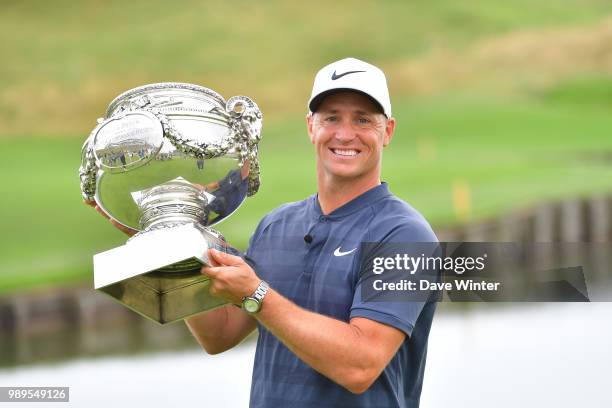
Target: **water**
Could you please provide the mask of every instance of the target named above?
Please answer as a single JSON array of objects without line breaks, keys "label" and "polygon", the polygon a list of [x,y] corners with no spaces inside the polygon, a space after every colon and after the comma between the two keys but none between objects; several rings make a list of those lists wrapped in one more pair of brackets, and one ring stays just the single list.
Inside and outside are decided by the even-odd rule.
[{"label": "water", "polygon": [[439,315],[432,330],[422,401],[422,407],[556,407],[612,407],[612,395],[608,391],[611,377],[612,357],[612,303],[552,303],[540,305],[528,304],[502,310],[481,311],[459,315]]},{"label": "water", "polygon": [[[612,406],[612,395],[608,392],[612,362],[612,303],[557,303],[553,304],[526,304],[504,308],[441,312],[436,316],[430,337],[428,359],[421,406],[425,408],[472,407],[608,407]],[[255,343],[250,342],[220,355],[210,356],[197,349],[141,355],[133,357],[91,358],[56,364],[0,369],[0,386],[70,386],[70,405],[77,407],[141,406],[152,407],[200,406],[205,407],[247,407]],[[20,407],[40,404],[13,404]]]}]

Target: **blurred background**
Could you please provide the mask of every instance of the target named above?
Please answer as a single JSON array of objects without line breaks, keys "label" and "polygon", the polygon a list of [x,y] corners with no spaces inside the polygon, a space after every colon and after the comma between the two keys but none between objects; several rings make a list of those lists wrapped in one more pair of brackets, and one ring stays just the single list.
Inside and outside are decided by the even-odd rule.
[{"label": "blurred background", "polygon": [[[255,99],[265,115],[261,149],[262,187],[229,219],[217,226],[234,246],[243,249],[260,218],[283,202],[299,200],[316,191],[314,156],[305,131],[306,106],[315,72],[330,62],[350,55],[374,63],[386,71],[398,128],[390,148],[385,150],[383,177],[394,192],[426,216],[442,240],[508,240],[610,241],[612,176],[612,3],[603,0],[513,1],[310,2],[104,1],[28,1],[0,2],[0,56],[0,189],[0,386],[71,386],[71,401],[82,406],[100,406],[119,401],[159,406],[175,405],[246,406],[248,399],[254,342],[252,337],[235,350],[213,357],[204,355],[181,322],[159,328],[92,289],[92,255],[123,244],[127,238],[81,201],[77,172],[82,144],[111,100],[123,91],[146,83],[171,81],[201,84],[229,97],[242,94]],[[452,304],[442,304],[432,327],[422,407],[463,406],[611,406],[612,398],[606,391],[612,334],[612,307],[608,303],[492,305]]]}]

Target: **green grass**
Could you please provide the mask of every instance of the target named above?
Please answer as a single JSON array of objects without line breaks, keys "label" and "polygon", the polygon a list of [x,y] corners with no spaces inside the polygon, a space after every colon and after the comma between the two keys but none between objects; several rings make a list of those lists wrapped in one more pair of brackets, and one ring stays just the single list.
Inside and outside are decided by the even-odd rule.
[{"label": "green grass", "polygon": [[383,3],[367,1],[333,2],[318,0],[306,3],[281,1],[255,2],[240,0],[229,2],[191,0],[169,1],[53,1],[33,0],[3,4],[0,16],[0,37],[6,39],[0,46],[4,63],[0,65],[0,134],[50,134],[59,135],[86,134],[95,118],[102,114],[107,103],[121,91],[146,83],[172,80],[204,84],[226,95],[245,94],[253,96],[267,113],[303,110],[314,72],[324,64],[341,57],[352,55],[389,66],[424,55],[433,50],[463,50],[478,42],[520,30],[541,30],[596,24],[612,12],[612,3],[602,0],[531,1],[527,0],[500,1],[480,0],[465,2],[442,0],[431,2],[388,1]]},{"label": "green grass", "polygon": [[593,77],[580,77],[557,84],[539,94],[543,102],[548,103],[563,104],[572,109],[582,109],[586,108],[598,110],[609,113],[612,112],[612,77],[600,76]]},{"label": "green grass", "polygon": [[[417,208],[437,227],[495,215],[544,200],[607,193],[612,190],[610,156],[612,149],[612,80],[604,53],[612,4],[606,0],[516,1],[353,2],[207,2],[192,0],[118,2],[32,1],[3,3],[0,15],[0,50],[4,62],[0,66],[0,205],[2,241],[0,248],[0,292],[92,279],[92,254],[123,244],[127,238],[81,201],[77,174],[82,142],[112,98],[131,87],[159,81],[188,81],[211,87],[227,97],[241,93],[253,97],[264,111],[264,138],[261,144],[262,189],[245,203],[235,215],[218,226],[232,244],[242,249],[262,215],[284,202],[298,200],[316,191],[314,154],[305,133],[303,116],[314,72],[327,62],[350,55],[369,60],[387,69],[399,129],[390,147],[385,151],[383,176],[394,192]],[[471,193],[472,208],[468,220],[454,212],[452,190],[460,184]],[[547,56],[531,66],[530,57]]]},{"label": "green grass", "polygon": [[[408,100],[395,104],[396,116],[400,119],[396,135],[385,153],[383,178],[390,183],[392,191],[416,207],[436,226],[447,226],[460,222],[452,207],[452,186],[458,179],[468,184],[472,195],[472,219],[487,217],[544,200],[612,191],[612,166],[603,161],[589,160],[590,156],[612,151],[612,116],[601,110],[569,108],[565,103],[543,103],[537,100],[516,99],[496,100],[490,97],[448,95],[417,101]],[[31,138],[0,139],[0,147],[4,154],[0,183],[3,187],[3,198],[0,202],[1,228],[5,235],[1,250],[0,292],[42,284],[53,284],[91,278],[91,257],[94,253],[123,244],[126,238],[90,208],[81,204],[76,170],[79,163],[81,142],[75,139]],[[259,193],[246,201],[234,216],[218,225],[231,243],[244,249],[250,234],[264,214],[282,203],[301,199],[316,191],[314,154],[299,115],[291,120],[273,122],[265,128],[261,149],[262,185]]]}]

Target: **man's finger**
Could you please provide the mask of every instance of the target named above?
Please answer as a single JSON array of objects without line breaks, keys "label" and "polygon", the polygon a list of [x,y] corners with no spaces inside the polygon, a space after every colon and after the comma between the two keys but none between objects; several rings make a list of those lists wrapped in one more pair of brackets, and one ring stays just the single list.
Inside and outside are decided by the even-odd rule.
[{"label": "man's finger", "polygon": [[222,268],[223,267],[207,266],[203,266],[201,269],[201,273],[208,276],[212,278],[216,276]]},{"label": "man's finger", "polygon": [[214,284],[213,282],[211,285],[210,283],[208,290],[209,288],[209,293],[214,296],[217,295],[218,291],[218,290]]},{"label": "man's finger", "polygon": [[110,219],[110,216],[105,212],[97,205],[95,206],[95,210],[103,216],[108,219]]},{"label": "man's finger", "polygon": [[217,267],[222,265],[220,263],[215,260],[212,256],[210,252],[210,249],[207,250],[208,256],[208,262],[211,264],[208,266]]},{"label": "man's finger", "polygon": [[236,256],[211,248],[209,250],[209,257],[210,257],[219,264],[229,266],[236,266],[244,263],[243,259],[237,256]]},{"label": "man's finger", "polygon": [[114,226],[123,232],[131,236],[135,235],[138,231],[131,228],[125,226],[117,221],[113,219],[109,218],[109,219]]}]

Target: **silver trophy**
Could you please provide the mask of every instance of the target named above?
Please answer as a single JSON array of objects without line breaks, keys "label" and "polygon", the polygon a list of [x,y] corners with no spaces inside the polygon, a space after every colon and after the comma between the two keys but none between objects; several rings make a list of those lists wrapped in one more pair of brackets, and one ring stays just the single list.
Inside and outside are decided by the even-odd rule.
[{"label": "silver trophy", "polygon": [[180,83],[159,83],[139,87],[121,94],[110,103],[104,118],[100,119],[83,146],[81,167],[79,172],[83,197],[96,203],[109,216],[123,225],[139,231],[125,245],[94,255],[94,286],[140,314],[161,324],[175,321],[199,312],[215,308],[226,302],[208,293],[209,280],[200,273],[201,266],[208,263],[207,250],[210,246],[227,252],[235,252],[211,226],[231,215],[247,197],[256,193],[259,185],[258,143],[261,135],[262,115],[257,105],[248,97],[236,96],[226,101],[217,93],[202,86]]}]

